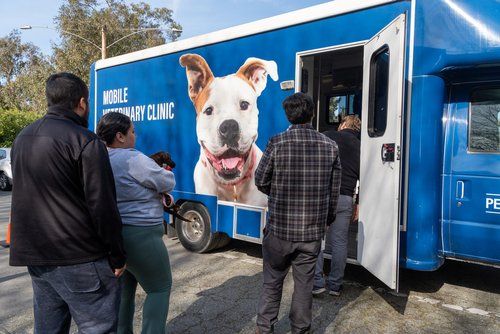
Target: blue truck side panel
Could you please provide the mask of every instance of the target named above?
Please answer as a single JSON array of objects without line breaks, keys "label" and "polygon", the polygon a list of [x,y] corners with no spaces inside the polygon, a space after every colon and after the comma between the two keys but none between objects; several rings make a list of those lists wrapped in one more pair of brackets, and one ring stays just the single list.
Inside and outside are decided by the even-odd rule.
[{"label": "blue truck side panel", "polygon": [[407,223],[407,232],[402,236],[406,243],[406,260],[405,267],[422,270],[433,270],[441,265],[442,260],[438,255],[438,249],[441,243],[440,236],[440,220],[441,194],[440,183],[442,148],[442,138],[441,119],[445,89],[443,80],[435,76],[419,76],[413,78],[413,88],[411,120],[409,173]]},{"label": "blue truck side panel", "polygon": [[[321,20],[311,22],[193,49],[98,70],[95,75],[97,88],[94,112],[90,119],[90,124],[95,127],[102,114],[121,107],[134,107],[131,117],[134,122],[137,138],[136,147],[147,155],[162,150],[169,151],[177,164],[176,170],[177,190],[183,192],[183,196],[195,196],[195,187],[193,179],[193,171],[200,155],[200,145],[197,140],[196,131],[196,113],[188,94],[188,86],[185,69],[179,65],[179,58],[186,53],[198,54],[206,60],[215,76],[220,77],[235,73],[248,57],[254,57],[275,61],[278,66],[279,81],[295,79],[295,56],[297,52],[342,44],[367,40],[400,14],[409,10],[409,2],[397,2],[386,6],[377,7]],[[271,136],[285,130],[289,125],[281,106],[281,101],[292,92],[280,90],[279,83],[268,79],[267,87],[258,99],[259,115],[257,146],[263,151]],[[229,215],[225,207],[218,215],[215,208],[209,208],[212,221],[212,228],[233,235]],[[103,91],[121,90],[120,95],[111,103],[105,103]],[[157,114],[160,107],[168,108],[168,119],[158,119],[166,117]],[[249,215],[255,218],[255,227],[250,229],[260,228],[259,216],[250,211]],[[242,234],[258,236],[256,230],[244,230]]]},{"label": "blue truck side panel", "polygon": [[260,224],[254,224],[256,223],[250,224],[245,222],[256,222],[260,221],[261,217],[261,213],[256,211],[245,210],[237,209],[237,221],[236,232],[237,234],[255,238],[260,238],[261,228]]},{"label": "blue truck side panel", "polygon": [[[500,159],[498,153],[472,159],[467,151],[467,133],[469,90],[463,83],[471,80],[496,82],[500,87],[500,72],[495,64],[500,64],[500,7],[496,0],[482,0],[479,9],[478,2],[465,0],[417,0],[398,2],[201,47],[98,70],[91,69],[91,105],[96,107],[89,119],[93,127],[105,111],[120,107],[134,107],[133,120],[136,128],[138,149],[148,155],[161,150],[169,151],[177,164],[176,172],[177,184],[175,198],[203,203],[209,209],[213,232],[220,231],[232,236],[235,228],[237,234],[258,238],[260,233],[260,214],[254,211],[218,204],[215,196],[195,194],[193,171],[200,155],[200,147],[196,133],[196,113],[187,92],[188,86],[185,69],[179,65],[179,58],[186,53],[196,53],[206,60],[215,76],[220,77],[235,73],[248,57],[255,57],[275,61],[278,67],[279,81],[295,79],[295,57],[297,52],[368,40],[401,13],[409,13],[412,5],[415,9],[415,23],[407,15],[407,71],[413,74],[407,78],[409,107],[404,113],[408,131],[404,133],[408,151],[408,160],[403,162],[409,180],[403,190],[407,195],[407,230],[401,234],[401,266],[419,270],[433,270],[439,267],[446,256],[497,262],[500,257],[498,245],[500,238],[500,215],[484,215],[483,197],[475,198],[464,205],[470,207],[468,215],[456,211],[455,183],[463,179],[469,194],[500,192],[498,177]],[[257,146],[263,151],[270,137],[286,129],[289,125],[281,108],[281,101],[292,92],[280,90],[279,83],[268,79],[267,86],[258,99],[259,115]],[[104,104],[103,91],[127,88],[127,97],[120,96],[117,103]],[[414,44],[409,44],[410,25],[414,25]],[[486,64],[497,70],[476,70],[477,66]],[[237,221],[252,221],[252,224],[235,224],[234,216]],[[478,182],[479,175],[483,179],[489,177],[491,182]],[[456,90],[454,85],[462,85],[465,90]]]},{"label": "blue truck side panel", "polygon": [[[434,1],[416,0],[416,9],[413,70],[413,89],[410,124],[410,157],[409,162],[407,231],[406,236],[406,266],[413,269],[430,270],[437,268],[443,261],[437,257],[438,251],[447,253],[450,237],[450,233],[454,233],[448,222],[442,222],[443,214],[453,197],[449,190],[451,181],[444,185],[445,193],[442,192],[443,157],[449,149],[443,147],[445,135],[449,140],[452,135],[443,128],[443,121],[453,124],[467,124],[467,117],[442,119],[449,99],[449,86],[454,82],[442,74],[443,70],[454,67],[465,68],[485,64],[499,63],[500,57],[500,23],[497,18],[500,14],[500,7],[496,1],[491,0],[481,1],[479,9],[478,2],[462,0],[454,1]],[[469,246],[483,248],[482,254],[496,254],[498,260],[498,230],[492,234],[488,234],[491,242],[487,242],[478,235],[465,242],[472,242],[476,244]],[[462,235],[481,233],[462,224]],[[469,71],[461,80],[469,80],[473,77]],[[471,171],[475,171],[477,166],[469,166]],[[490,158],[498,163],[498,156]],[[482,80],[477,75],[473,80]],[[462,135],[467,136],[467,130]],[[482,208],[483,204],[475,207]],[[490,221],[496,217],[489,217]]]},{"label": "blue truck side panel", "polygon": [[218,230],[227,234],[232,237],[233,233],[234,212],[235,208],[233,206],[219,205],[218,212]]},{"label": "blue truck side panel", "polygon": [[[446,238],[443,243],[443,251],[446,256],[471,259],[491,263],[499,263],[500,255],[500,248],[497,243],[500,238],[500,211],[491,204],[485,203],[486,199],[492,199],[499,198],[500,181],[498,177],[500,170],[500,155],[493,153],[468,152],[468,126],[470,93],[477,89],[491,86],[492,84],[463,83],[452,88],[448,110],[448,117],[455,120],[449,126],[449,139],[444,147],[447,152],[443,178],[444,182],[444,197],[451,200],[447,203],[443,203],[444,212],[443,229],[443,234]],[[492,87],[499,88],[499,82],[495,82]],[[460,182],[463,184],[463,188],[455,186]]]}]

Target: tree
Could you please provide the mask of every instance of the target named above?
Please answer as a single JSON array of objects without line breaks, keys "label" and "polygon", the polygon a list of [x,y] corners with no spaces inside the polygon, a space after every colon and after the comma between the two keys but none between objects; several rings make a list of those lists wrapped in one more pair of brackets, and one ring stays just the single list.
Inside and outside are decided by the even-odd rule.
[{"label": "tree", "polygon": [[22,43],[19,32],[20,31],[14,30],[7,36],[0,38],[0,108],[5,109],[12,109],[38,111],[44,110],[46,105],[44,91],[44,84],[47,77],[53,69],[48,58],[43,55],[37,47],[30,43]]},{"label": "tree", "polygon": [[[181,26],[173,20],[171,10],[167,8],[153,8],[148,4],[143,2],[130,4],[125,4],[123,0],[66,0],[55,19],[55,23],[61,34],[61,44],[53,46],[56,68],[60,71],[69,71],[81,77],[87,82],[91,63],[101,58],[101,30],[104,26],[108,45],[133,32],[149,28],[158,28],[163,30],[150,30],[131,35],[108,48],[108,57],[114,56],[163,44],[168,40],[176,40],[181,33],[172,31],[173,28],[181,30]],[[87,42],[64,31],[73,33],[86,39],[94,44]]]},{"label": "tree", "polygon": [[18,133],[25,127],[37,119],[41,117],[41,114],[32,112],[21,111],[15,110],[4,110],[0,109],[0,147],[10,147]]}]

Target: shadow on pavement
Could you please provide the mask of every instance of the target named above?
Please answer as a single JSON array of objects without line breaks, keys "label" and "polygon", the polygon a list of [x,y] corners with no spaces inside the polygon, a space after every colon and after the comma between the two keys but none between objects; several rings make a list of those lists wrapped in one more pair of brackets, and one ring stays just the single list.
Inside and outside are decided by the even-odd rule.
[{"label": "shadow on pavement", "polygon": [[252,276],[238,276],[230,278],[222,284],[216,287],[199,292],[196,296],[200,298],[189,306],[187,310],[170,321],[167,325],[168,332],[173,333],[216,333],[221,334],[226,333],[231,334],[240,332],[245,328],[256,328],[252,325],[256,312],[256,308],[261,288],[262,276],[260,273]]},{"label": "shadow on pavement", "polygon": [[243,253],[249,256],[262,259],[262,249],[261,245],[235,239],[231,239],[230,243],[226,246],[222,248],[214,250],[212,253],[221,253],[234,250],[240,253]]},{"label": "shadow on pavement", "polygon": [[450,260],[446,260],[444,264],[436,271],[426,272],[422,271],[402,270],[400,275],[401,289],[404,292],[414,291],[419,292],[430,293],[438,291],[445,284],[455,285],[481,291],[500,294],[500,270],[497,268],[469,263]]},{"label": "shadow on pavement", "polygon": [[28,275],[28,272],[21,272],[23,273],[19,273],[10,275],[4,277],[0,277],[0,283],[3,283],[16,278]]},{"label": "shadow on pavement", "polygon": [[[450,260],[447,260],[438,270],[429,272],[400,269],[400,288],[398,294],[392,291],[373,275],[361,266],[347,264],[345,275],[346,286],[351,285],[363,289],[369,286],[376,292],[402,316],[405,312],[410,292],[433,293],[438,292],[446,284],[453,285],[491,293],[500,293],[500,270],[497,268],[462,262]],[[236,240],[232,240],[229,245],[214,252],[236,251],[257,258],[262,258],[261,245]],[[329,272],[330,263],[328,259],[325,259],[325,273]]]},{"label": "shadow on pavement", "polygon": [[[336,324],[335,321],[339,313],[343,308],[357,299],[363,292],[365,288],[361,288],[349,285],[347,285],[343,288],[341,296],[337,297],[330,296],[327,292],[313,298],[313,314],[311,328],[311,332],[316,334],[331,333]],[[288,317],[288,308],[285,313],[280,318],[278,322],[275,326],[275,333],[286,333],[290,332],[290,325]]]}]

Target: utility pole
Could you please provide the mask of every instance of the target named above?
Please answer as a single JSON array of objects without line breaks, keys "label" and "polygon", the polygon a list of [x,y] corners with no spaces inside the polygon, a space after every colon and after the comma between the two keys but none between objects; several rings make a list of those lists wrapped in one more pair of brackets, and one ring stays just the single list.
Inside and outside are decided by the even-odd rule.
[{"label": "utility pole", "polygon": [[106,59],[107,57],[107,50],[106,31],[106,25],[103,25],[101,29],[101,51],[102,59]]}]

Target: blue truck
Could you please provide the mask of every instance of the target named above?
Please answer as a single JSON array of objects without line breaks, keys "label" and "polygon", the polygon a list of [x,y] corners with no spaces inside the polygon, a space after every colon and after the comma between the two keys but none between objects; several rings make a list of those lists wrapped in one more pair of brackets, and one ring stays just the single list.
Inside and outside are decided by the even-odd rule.
[{"label": "blue truck", "polygon": [[183,246],[191,251],[206,252],[225,245],[230,238],[260,243],[266,219],[268,199],[254,187],[254,172],[269,139],[289,126],[281,106],[282,99],[298,90],[310,95],[318,107],[312,124],[320,131],[337,128],[342,115],[358,114],[362,120],[359,200],[360,208],[358,223],[350,227],[349,258],[367,269],[392,289],[397,289],[399,269],[436,270],[448,258],[499,266],[500,262],[500,20],[500,6],[496,0],[415,0],[411,1],[371,0],[359,1],[337,0],[262,20],[100,61],[92,65],[90,75],[91,111],[90,124],[94,129],[100,117],[107,112],[123,112],[133,119],[137,134],[137,148],[147,154],[168,150],[176,163],[177,186],[173,194],[189,223],[169,217]]}]

